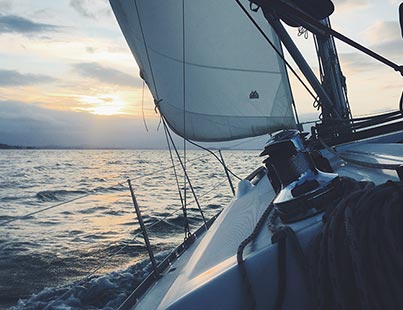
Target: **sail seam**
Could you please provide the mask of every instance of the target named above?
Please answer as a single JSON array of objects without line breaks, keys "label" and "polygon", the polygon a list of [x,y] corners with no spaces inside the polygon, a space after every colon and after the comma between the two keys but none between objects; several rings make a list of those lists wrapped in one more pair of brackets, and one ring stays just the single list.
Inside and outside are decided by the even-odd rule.
[{"label": "sail seam", "polygon": [[229,71],[245,72],[262,73],[277,74],[281,75],[283,73],[278,71],[261,70],[253,69],[233,68],[229,67],[225,67],[210,65],[206,65],[180,60],[176,58],[162,53],[152,48],[148,48],[149,50],[158,55],[171,60],[177,62],[181,64],[183,63],[187,65],[203,68],[222,70]]}]

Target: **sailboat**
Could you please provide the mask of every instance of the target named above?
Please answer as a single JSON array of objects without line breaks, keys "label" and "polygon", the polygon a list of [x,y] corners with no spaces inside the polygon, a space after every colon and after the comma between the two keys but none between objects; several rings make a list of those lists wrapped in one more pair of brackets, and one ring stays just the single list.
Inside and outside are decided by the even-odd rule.
[{"label": "sailboat", "polygon": [[[239,182],[236,197],[216,218],[205,221],[198,231],[188,235],[184,243],[158,265],[150,254],[155,269],[126,300],[119,309],[401,309],[403,305],[402,265],[403,149],[402,102],[398,111],[353,119],[346,93],[346,85],[337,54],[335,39],[342,40],[402,74],[402,67],[368,49],[331,28],[329,17],[335,9],[331,0],[232,0],[110,0],[112,9],[140,69],[140,75],[149,87],[164,125],[190,143],[225,141],[268,134],[272,135],[261,153],[264,165]],[[287,62],[283,48],[287,50],[310,85],[297,77],[312,96],[322,115],[308,133],[298,120],[288,74],[298,74]],[[319,62],[320,77],[314,73],[284,27],[284,23],[310,31],[314,35]]]}]

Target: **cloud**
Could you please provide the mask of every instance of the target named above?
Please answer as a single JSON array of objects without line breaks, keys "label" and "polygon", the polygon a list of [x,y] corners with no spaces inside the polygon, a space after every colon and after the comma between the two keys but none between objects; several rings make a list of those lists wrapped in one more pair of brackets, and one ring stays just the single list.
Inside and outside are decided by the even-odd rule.
[{"label": "cloud", "polygon": [[387,57],[394,57],[398,60],[402,61],[401,57],[403,49],[403,42],[400,31],[400,24],[396,21],[384,21],[382,22],[377,22],[372,26],[365,31],[364,35],[370,43],[370,48],[375,51],[383,54]]},{"label": "cloud", "polygon": [[26,34],[35,33],[52,32],[57,31],[60,27],[50,24],[38,23],[22,17],[14,15],[0,15],[0,33],[19,33]]},{"label": "cloud", "polygon": [[354,73],[370,72],[377,69],[382,69],[383,65],[370,57],[364,54],[357,52],[351,53],[340,53],[339,55],[342,65],[342,69],[344,68]]},{"label": "cloud", "polygon": [[[403,49],[403,41],[401,37],[399,23],[395,21],[383,21],[381,22],[377,22],[366,30],[362,35],[366,38],[369,43],[368,48],[373,51],[385,57],[398,64],[403,61],[402,53]],[[357,51],[353,53],[343,53],[339,55],[344,65],[355,72],[362,72],[380,69],[385,66],[371,57]]]},{"label": "cloud", "polygon": [[367,37],[371,44],[376,44],[393,41],[401,40],[400,27],[399,23],[396,21],[379,21],[370,27],[365,31],[365,36]]},{"label": "cloud", "polygon": [[74,9],[81,15],[85,17],[92,18],[94,18],[95,20],[96,15],[86,8],[84,2],[81,0],[71,0],[70,2],[70,6]]},{"label": "cloud", "polygon": [[88,18],[93,19],[97,19],[99,15],[103,15],[110,16],[111,14],[111,10],[110,8],[107,0],[70,0],[69,4],[74,10],[82,16]]},{"label": "cloud", "polygon": [[11,9],[12,5],[11,7],[11,1],[7,0],[1,0],[0,3],[0,9],[1,11],[5,11]]},{"label": "cloud", "polygon": [[17,71],[13,70],[0,70],[0,87],[9,86],[22,86],[39,84],[52,82],[56,80],[55,78],[49,76],[37,74],[22,74]]},{"label": "cloud", "polygon": [[81,112],[61,111],[49,109],[41,107],[39,103],[35,104],[18,101],[4,100],[0,102],[0,143],[5,143],[10,145],[57,146],[65,146],[112,147],[143,148],[158,148],[164,145],[164,141],[163,131],[156,131],[158,124],[158,119],[147,120],[150,131],[146,134],[142,119],[138,118],[102,116],[93,115],[89,113]]},{"label": "cloud", "polygon": [[368,1],[370,0],[333,0],[333,1],[337,11],[337,9],[343,10],[357,8],[363,8],[368,6],[370,2]]},{"label": "cloud", "polygon": [[128,74],[121,71],[103,66],[97,63],[80,63],[74,65],[75,72],[76,70],[81,76],[86,77],[92,78],[104,83],[116,85],[127,86],[132,86],[140,87],[142,84],[140,79]]}]

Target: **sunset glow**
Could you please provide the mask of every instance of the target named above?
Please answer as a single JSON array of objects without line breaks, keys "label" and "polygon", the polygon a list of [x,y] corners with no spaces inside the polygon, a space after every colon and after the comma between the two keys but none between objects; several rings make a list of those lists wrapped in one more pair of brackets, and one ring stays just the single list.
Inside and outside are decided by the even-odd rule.
[{"label": "sunset glow", "polygon": [[121,99],[118,95],[102,94],[98,96],[80,96],[79,99],[82,103],[92,106],[88,108],[81,108],[81,110],[90,112],[91,113],[99,115],[116,115],[123,114],[122,109],[128,105],[128,104]]},{"label": "sunset glow", "polygon": [[[127,131],[130,126],[120,122],[123,117],[131,125],[139,127],[141,131],[135,134],[140,137],[145,133],[143,117],[148,121],[158,123],[159,115],[155,113],[153,99],[147,88],[143,91],[143,82],[139,76],[139,68],[127,45],[107,0],[58,1],[0,0],[0,142],[17,143],[31,143],[49,144],[52,137],[57,143],[64,143],[64,136],[59,137],[51,136],[56,132],[66,133],[66,124],[74,123],[73,118],[89,120],[87,124],[80,120],[81,132],[76,129],[67,131],[76,134],[68,143],[81,144],[79,140],[94,128],[95,118],[104,120],[102,125],[98,124],[98,132],[112,124],[128,137],[135,133]],[[332,25],[337,30],[399,64],[403,63],[403,45],[398,22],[398,6],[401,1],[367,0],[353,1],[337,0],[335,13],[331,17]],[[347,79],[348,94],[352,111],[355,116],[397,109],[401,91],[401,76],[341,43],[336,42],[344,74]],[[307,118],[318,112],[312,106],[313,100],[303,87],[291,75],[293,91],[299,115]],[[289,28],[289,32],[317,73],[318,69],[311,33],[306,41],[303,36],[297,36],[297,29]]]}]

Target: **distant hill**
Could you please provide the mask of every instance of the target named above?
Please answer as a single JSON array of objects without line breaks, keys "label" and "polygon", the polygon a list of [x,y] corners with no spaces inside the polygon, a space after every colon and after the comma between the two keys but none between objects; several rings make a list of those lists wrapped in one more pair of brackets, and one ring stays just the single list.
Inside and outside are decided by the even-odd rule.
[{"label": "distant hill", "polygon": [[0,143],[0,149],[36,149],[36,147],[28,146],[17,146],[5,144]]}]

